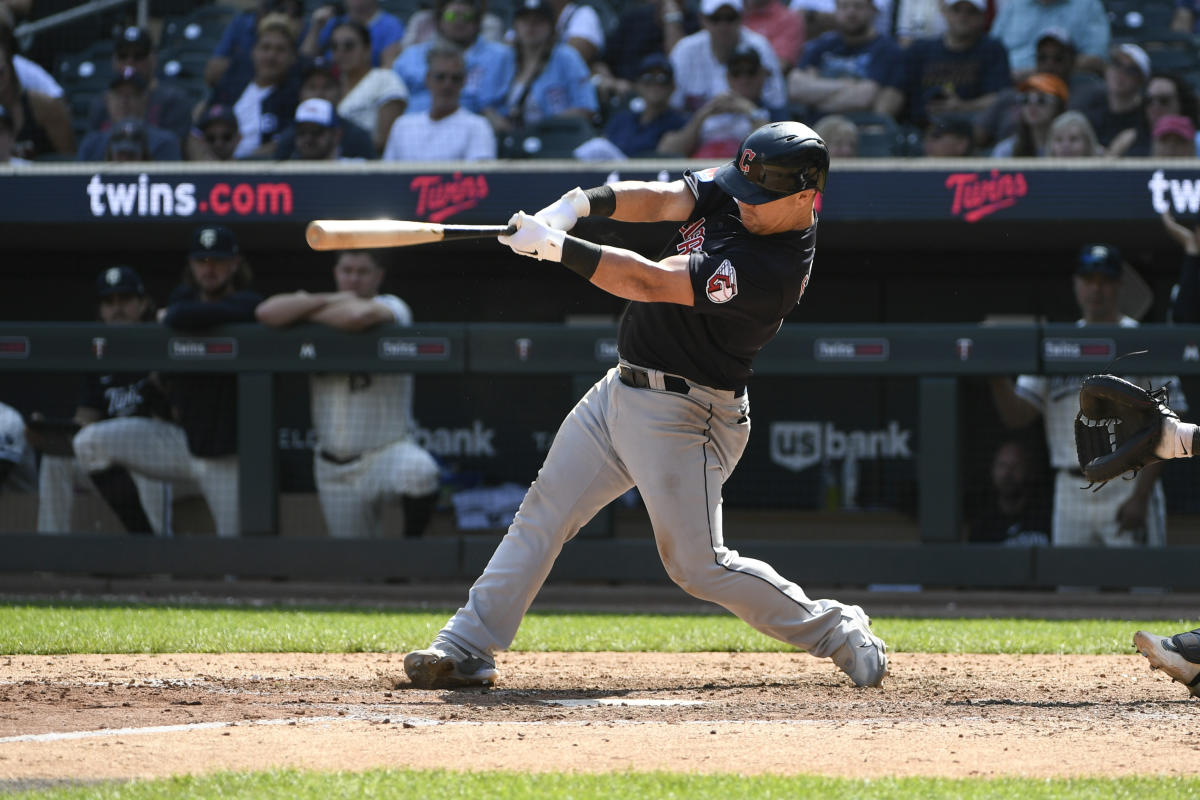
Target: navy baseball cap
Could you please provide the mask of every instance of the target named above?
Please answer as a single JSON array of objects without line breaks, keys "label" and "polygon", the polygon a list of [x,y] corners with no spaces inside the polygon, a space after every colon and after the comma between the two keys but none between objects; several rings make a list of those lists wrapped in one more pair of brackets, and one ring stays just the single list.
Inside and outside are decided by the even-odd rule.
[{"label": "navy baseball cap", "polygon": [[153,44],[150,32],[146,29],[135,26],[129,26],[117,31],[114,42],[114,49],[116,53],[130,53],[140,58],[149,55],[153,48]]},{"label": "navy baseball cap", "polygon": [[1119,280],[1122,275],[1123,263],[1121,255],[1117,249],[1110,245],[1101,243],[1087,244],[1081,249],[1075,273],[1081,276],[1097,275]]},{"label": "navy baseball cap", "polygon": [[639,77],[655,73],[661,73],[666,75],[673,80],[674,76],[674,70],[667,56],[661,53],[651,53],[643,58],[639,63],[637,73]]},{"label": "navy baseball cap", "polygon": [[197,228],[193,234],[191,246],[189,250],[189,258],[198,259],[223,258],[229,258],[238,254],[239,250],[234,234],[227,227],[216,225]]},{"label": "navy baseball cap", "polygon": [[108,268],[98,275],[96,283],[97,287],[97,296],[101,298],[115,294],[124,294],[141,296],[145,295],[145,287],[137,273],[129,266],[119,265]]},{"label": "navy baseball cap", "polygon": [[538,14],[543,16],[553,22],[555,18],[555,13],[553,9],[546,0],[522,0],[515,8],[513,12],[514,17],[526,14]]},{"label": "navy baseball cap", "polygon": [[204,109],[196,123],[196,127],[202,131],[206,130],[208,126],[214,123],[221,122],[225,123],[231,126],[235,129],[239,128],[237,118],[231,106],[220,104],[213,104]]}]

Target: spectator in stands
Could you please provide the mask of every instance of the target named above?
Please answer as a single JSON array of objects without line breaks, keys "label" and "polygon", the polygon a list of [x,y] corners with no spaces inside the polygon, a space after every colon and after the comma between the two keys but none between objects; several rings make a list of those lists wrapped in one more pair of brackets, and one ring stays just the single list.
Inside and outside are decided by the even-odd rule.
[{"label": "spectator in stands", "polygon": [[251,81],[235,93],[215,90],[212,97],[213,102],[231,106],[238,119],[241,139],[234,155],[239,159],[265,157],[273,152],[275,141],[285,122],[293,117],[298,100],[298,78],[293,69],[297,59],[294,19],[282,14],[268,14],[259,23],[258,36],[253,48],[254,75]]},{"label": "spectator in stands", "polygon": [[874,109],[900,120],[902,111],[907,122],[924,127],[932,116],[947,114],[971,114],[985,110],[995,102],[1000,91],[1012,85],[1006,50],[999,41],[987,35],[986,0],[943,0],[941,7],[946,20],[946,30],[941,36],[916,40],[906,49],[902,62],[903,69],[885,77]]},{"label": "spectator in stands", "polygon": [[793,11],[801,14],[805,21],[806,39],[811,41],[836,28],[835,0],[791,0],[788,7]]},{"label": "spectator in stands", "polygon": [[645,0],[628,4],[620,14],[616,30],[607,43],[605,59],[610,77],[616,82],[609,89],[614,94],[621,95],[630,92],[639,77],[639,68],[644,59],[652,55],[669,53],[684,36],[697,32],[700,23],[692,9],[677,0]]},{"label": "spectator in stands", "polygon": [[[1012,377],[994,377],[989,383],[1000,420],[1011,429],[1023,428],[1042,418],[1051,465],[1056,472],[1051,533],[1053,546],[1164,546],[1166,539],[1166,519],[1164,494],[1158,479],[1164,462],[1152,463],[1142,469],[1134,480],[1111,481],[1101,492],[1080,491],[1082,481],[1074,439],[1074,420],[1078,412],[1079,375],[1021,375],[1014,384]],[[1138,321],[1119,312],[1119,302],[1122,273],[1128,268],[1114,246],[1099,243],[1084,245],[1077,260],[1073,279],[1075,298],[1082,314],[1078,326],[1098,325],[1136,327]],[[1173,409],[1186,414],[1187,404],[1176,376],[1144,376],[1126,378],[1140,385],[1168,386]]]},{"label": "spectator in stands", "polygon": [[[161,82],[156,78],[154,45],[150,32],[142,28],[131,26],[121,29],[115,38],[114,50],[111,58],[113,75],[120,75],[127,69],[133,69],[146,84],[148,89],[143,120],[148,124],[174,134],[181,143],[192,127],[192,103],[184,92],[172,85]],[[102,130],[114,120],[110,112],[106,96],[97,96],[88,113],[88,125],[91,130]]]},{"label": "spectator in stands", "polygon": [[[936,38],[946,30],[946,20],[942,10],[943,0],[898,0],[893,38],[903,47],[907,47],[913,42],[919,39]],[[986,15],[986,21],[989,28],[994,15],[994,0],[990,0]]]},{"label": "spectator in stands", "polygon": [[989,491],[982,507],[970,523],[969,540],[974,543],[999,543],[1015,546],[1046,546],[1050,544],[1051,517],[1051,502],[1044,489],[1046,480],[1039,474],[1030,446],[1021,440],[1012,439],[1002,443],[997,449],[991,462]]},{"label": "spectator in stands", "polygon": [[1103,148],[1100,144],[1092,127],[1086,116],[1077,111],[1067,111],[1057,117],[1050,126],[1048,144],[1044,155],[1048,157],[1061,158],[1096,157],[1105,155]]},{"label": "spectator in stands", "polygon": [[334,106],[328,101],[320,98],[313,98],[300,103],[297,107],[294,124],[295,145],[291,159],[296,160],[360,160],[343,158],[340,153],[341,125]]},{"label": "spectator in stands", "polygon": [[[1196,91],[1186,79],[1175,73],[1155,70],[1151,75],[1146,87],[1145,98],[1145,112],[1149,129],[1153,130],[1155,124],[1161,117],[1171,114],[1180,115],[1186,118],[1195,126],[1200,122],[1200,104],[1197,97]],[[1200,139],[1198,139],[1196,152],[1200,155]]]},{"label": "spectator in stands", "polygon": [[1200,33],[1200,0],[1175,0],[1175,11],[1170,26],[1171,30],[1187,34]]},{"label": "spectator in stands", "polygon": [[[413,375],[393,372],[377,374],[318,373],[310,377],[312,419],[319,443],[313,459],[314,476],[328,533],[335,538],[378,538],[384,535],[382,514],[384,502],[401,503],[404,514],[403,534],[407,539],[421,536],[431,519],[438,497],[439,470],[436,460],[414,440],[415,424],[412,417]],[[380,324],[411,326],[413,316],[407,304],[397,296],[379,292],[386,275],[381,251],[360,250],[340,252],[333,269],[336,292],[310,293],[304,291],[274,295],[258,306],[255,314],[262,324],[278,327],[309,321],[352,333]]]},{"label": "spectator in stands", "polygon": [[61,98],[65,95],[62,86],[40,64],[20,54],[13,33],[15,22],[12,9],[0,2],[0,45],[4,45],[12,55],[13,63],[20,85],[27,89],[56,98]]},{"label": "spectator in stands", "polygon": [[188,160],[201,161],[232,161],[240,138],[237,117],[229,106],[214,103],[203,110],[185,144],[186,156]]},{"label": "spectator in stands", "polygon": [[836,0],[836,29],[808,42],[797,67],[789,73],[787,87],[790,102],[807,106],[806,114],[814,116],[830,113],[875,110],[881,88],[891,76],[897,74],[902,66],[903,52],[891,38],[877,32],[875,25],[876,8],[870,0]]},{"label": "spectator in stands", "polygon": [[304,36],[303,4],[293,0],[254,0],[252,8],[236,15],[229,23],[205,66],[204,77],[206,83],[224,94],[239,92],[249,83],[254,74],[253,50],[258,37],[259,25],[264,17],[273,13],[284,14],[294,21],[299,36]]},{"label": "spectator in stands", "polygon": [[[336,108],[342,97],[341,88],[334,64],[322,56],[312,61],[302,75],[298,98],[300,102],[314,98],[326,99]],[[378,155],[370,133],[350,120],[341,119],[341,153],[344,158],[375,159]],[[276,137],[273,159],[284,160],[291,158],[295,144],[295,124],[290,125]]]},{"label": "spectator in stands", "polygon": [[1002,42],[1008,51],[1010,65],[1017,83],[1037,70],[1035,55],[1038,34],[1049,28],[1059,28],[1071,32],[1077,52],[1076,68],[1101,74],[1110,42],[1109,20],[1102,0],[1007,0],[999,3],[996,17],[991,28],[991,34]]},{"label": "spectator in stands", "polygon": [[770,108],[784,108],[787,103],[782,74],[774,51],[766,38],[742,26],[742,0],[701,0],[700,9],[703,29],[680,40],[669,55],[675,75],[677,87],[672,100],[673,106],[689,113],[695,111],[715,97],[731,90],[726,74],[728,58],[741,46],[747,45],[756,49],[768,73],[763,91],[763,101]]},{"label": "spectator in stands", "polygon": [[669,106],[670,98],[674,90],[674,76],[669,60],[663,54],[651,54],[642,59],[636,84],[637,100],[611,117],[603,135],[626,156],[632,158],[649,157],[660,153],[659,146],[665,134],[681,129],[688,121],[688,116]]},{"label": "spectator in stands", "polygon": [[553,13],[554,29],[558,40],[574,48],[589,67],[598,60],[605,48],[605,34],[603,25],[595,8],[585,3],[572,0],[546,0]]},{"label": "spectator in stands", "polygon": [[[48,420],[44,414],[33,413],[26,429],[29,440],[41,454],[39,466],[39,504],[37,528],[39,533],[65,533],[70,531],[76,490],[98,491],[129,533],[163,533],[169,524],[165,506],[170,502],[170,488],[162,482],[132,475],[121,466],[112,466],[89,473],[74,456],[73,440],[88,426],[105,419],[137,417],[169,420],[171,412],[165,396],[151,374],[145,371],[101,374],[90,373],[82,379],[72,420]],[[129,266],[112,266],[96,276],[97,318],[109,326],[155,321],[155,305],[138,274]],[[82,440],[85,451],[93,447],[91,431]]]},{"label": "spectator in stands", "polygon": [[0,102],[11,115],[15,132],[12,154],[20,158],[31,160],[54,154],[69,155],[75,153],[75,140],[68,107],[62,98],[55,98],[22,86],[14,69],[12,46],[0,41]]},{"label": "spectator in stands", "polygon": [[508,86],[503,116],[484,109],[497,132],[515,130],[555,116],[573,116],[588,120],[598,112],[598,102],[587,65],[574,47],[556,42],[554,28],[555,10],[544,0],[525,0],[515,11],[513,26],[515,34],[516,68],[512,83]]},{"label": "spectator in stands", "polygon": [[1153,140],[1150,155],[1154,157],[1173,157],[1196,158],[1196,128],[1193,122],[1184,116],[1167,114],[1159,118],[1153,128]]},{"label": "spectator in stands", "polygon": [[[1073,95],[1077,87],[1081,89],[1100,80],[1094,73],[1075,71],[1076,51],[1069,33],[1061,28],[1048,28],[1039,35],[1036,44],[1036,72],[1054,75],[1062,79]],[[976,144],[981,147],[990,147],[1015,133],[1022,105],[1023,92],[1017,86],[1009,86],[998,93],[993,103],[975,117]]]},{"label": "spectator in stands", "polygon": [[77,155],[78,161],[132,160],[177,161],[182,159],[181,144],[175,133],[144,123],[149,95],[149,85],[136,69],[127,65],[120,73],[114,75],[104,96],[109,122],[104,128],[90,131],[80,143]]},{"label": "spectator in stands", "polygon": [[[334,29],[345,22],[357,23],[369,32],[370,56],[370,66],[389,68],[398,53],[404,32],[404,23],[398,17],[381,9],[377,0],[342,0],[338,3],[323,5],[313,11],[306,35],[302,38],[299,50],[304,57],[312,58],[320,55],[331,56],[328,50]],[[339,7],[344,5],[344,14]]]},{"label": "spectator in stands", "polygon": [[460,106],[459,98],[467,74],[463,53],[451,43],[439,41],[426,50],[428,62],[425,78],[431,104],[427,111],[410,111],[395,121],[381,157],[386,161],[433,161],[494,159],[498,153],[495,135],[487,119]]},{"label": "spectator in stands", "polygon": [[933,117],[926,126],[922,139],[923,154],[928,157],[947,158],[967,157],[974,154],[974,141],[973,130],[970,117],[959,114],[941,114]]},{"label": "spectator in stands", "polygon": [[1178,281],[1171,290],[1171,305],[1167,321],[1176,324],[1200,324],[1200,218],[1193,221],[1190,227],[1182,224],[1176,220],[1168,210],[1161,217],[1167,235],[1184,249],[1184,253]]},{"label": "spectator in stands", "polygon": [[1028,78],[1021,84],[1022,94],[1022,105],[1015,134],[999,142],[992,150],[991,157],[1031,157],[1044,155],[1051,125],[1055,118],[1066,110],[1069,97],[1067,85],[1058,77],[1050,74],[1036,73]]},{"label": "spectator in stands", "polygon": [[29,165],[30,161],[13,155],[15,139],[15,129],[12,115],[5,106],[0,105],[0,165],[7,166],[14,166]]},{"label": "spectator in stands", "polygon": [[[86,427],[74,441],[75,456],[89,473],[121,465],[132,473],[153,479],[198,484],[211,512],[218,536],[227,537],[239,535],[237,431],[238,427],[238,388],[236,375],[204,372],[160,376],[172,408],[172,421],[138,417],[103,420]],[[205,225],[193,231],[183,283],[173,291],[158,319],[166,326],[192,332],[227,323],[254,321],[254,309],[264,298],[248,288],[252,277],[231,231],[221,226]]]},{"label": "spectator in stands", "polygon": [[36,491],[37,483],[37,465],[34,450],[26,441],[26,427],[21,415],[16,409],[0,402],[0,497],[7,493],[27,493]]},{"label": "spectator in stands", "polygon": [[[470,22],[475,30],[472,37],[477,35],[490,42],[503,43],[508,29],[507,23],[496,14],[486,10],[486,0],[463,0],[463,5],[470,6],[470,11],[464,14],[456,11],[449,20],[445,18],[444,7],[448,5],[447,0],[437,0],[434,8],[422,6],[415,11],[406,22],[405,32],[400,44],[401,55],[414,46],[428,42],[440,34],[445,35],[441,30],[442,23]],[[465,50],[470,43],[459,43]],[[472,63],[468,54],[468,66]]]},{"label": "spectator in stands", "polygon": [[757,50],[750,45],[741,45],[730,56],[726,64],[726,75],[730,90],[714,97],[693,113],[684,126],[663,136],[659,146],[660,153],[696,158],[731,160],[737,154],[740,142],[754,130],[772,119],[785,117],[764,107],[762,97],[764,85],[769,74],[763,64]]},{"label": "spectator in stands", "polygon": [[806,33],[803,15],[790,9],[782,0],[744,0],[745,4],[744,10],[743,23],[746,28],[762,35],[768,39],[778,59],[781,69],[785,73],[797,64],[805,43]]},{"label": "spectator in stands", "polygon": [[1151,131],[1144,108],[1144,96],[1151,69],[1149,55],[1138,45],[1126,43],[1114,47],[1105,70],[1104,84],[1073,102],[1072,108],[1082,111],[1093,125],[1099,140],[1110,156],[1144,156],[1149,153]]},{"label": "spectator in stands", "polygon": [[357,21],[349,20],[334,27],[329,38],[329,44],[340,82],[342,98],[337,107],[338,114],[344,119],[352,120],[360,127],[371,132],[376,152],[381,152],[393,122],[403,113],[407,105],[408,91],[400,77],[390,69],[370,66],[370,31]]},{"label": "spectator in stands", "polygon": [[823,117],[815,122],[812,127],[825,142],[830,154],[831,159],[858,157],[859,137],[858,126],[849,118],[840,114],[831,114]]},{"label": "spectator in stands", "polygon": [[482,0],[438,0],[436,5],[437,23],[437,37],[406,48],[394,62],[393,69],[409,90],[408,111],[427,111],[432,100],[426,82],[428,52],[438,41],[451,43],[462,50],[466,65],[466,79],[459,98],[462,106],[473,113],[500,112],[504,104],[506,93],[515,73],[515,53],[511,47],[489,39],[481,34]]}]

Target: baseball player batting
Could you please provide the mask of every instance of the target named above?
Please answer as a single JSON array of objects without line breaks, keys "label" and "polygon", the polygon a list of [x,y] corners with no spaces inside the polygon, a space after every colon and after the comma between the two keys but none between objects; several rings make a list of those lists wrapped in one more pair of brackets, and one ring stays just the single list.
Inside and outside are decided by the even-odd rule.
[{"label": "baseball player batting", "polygon": [[[619,362],[585,394],[561,425],[541,469],[506,534],[462,607],[426,648],[405,655],[406,675],[419,687],[490,685],[498,679],[494,653],[508,647],[561,548],[604,506],[637,485],[650,516],[660,557],[670,577],[689,594],[724,606],[759,631],[834,662],[858,686],[879,686],[887,672],[886,646],[871,631],[863,609],[828,599],[814,600],[764,562],[742,556],[724,545],[720,493],[746,446],[751,426],[746,385],[756,353],[771,340],[808,286],[816,246],[816,193],[824,191],[829,165],[827,145],[808,127],[796,122],[776,122],[748,134],[732,163],[671,182],[621,182],[588,190],[574,189],[532,217],[520,211],[511,220],[517,232],[498,239],[520,255],[561,263],[601,289],[630,301],[621,319],[618,336]],[[676,221],[680,227],[656,262],[629,250],[590,243],[565,233],[587,214],[631,222]]]}]

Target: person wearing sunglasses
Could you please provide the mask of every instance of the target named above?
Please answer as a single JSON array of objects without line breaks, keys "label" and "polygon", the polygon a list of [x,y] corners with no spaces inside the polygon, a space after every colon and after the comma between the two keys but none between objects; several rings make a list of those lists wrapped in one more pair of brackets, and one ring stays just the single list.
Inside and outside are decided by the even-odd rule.
[{"label": "person wearing sunglasses", "polygon": [[231,107],[220,104],[214,104],[209,106],[201,113],[187,142],[186,152],[188,160],[207,161],[232,161],[241,137],[236,116]]},{"label": "person wearing sunglasses", "polygon": [[789,73],[787,85],[788,99],[791,103],[806,106],[811,116],[874,110],[882,87],[890,77],[900,73],[903,61],[903,52],[891,37],[879,33],[876,27],[877,7],[871,0],[837,0],[835,11],[836,28],[806,45],[798,66]]},{"label": "person wearing sunglasses", "polygon": [[[127,68],[135,70],[149,86],[144,121],[156,127],[172,132],[182,141],[191,129],[193,103],[183,91],[171,83],[158,80],[156,76],[156,57],[152,36],[148,30],[135,26],[121,28],[115,36],[111,63],[113,74],[118,74]],[[103,95],[96,97],[88,112],[89,129],[98,130],[107,127],[112,121]]]},{"label": "person wearing sunglasses", "polygon": [[371,66],[371,35],[367,27],[348,19],[334,28],[329,41],[340,84],[341,99],[337,106],[339,116],[352,121],[362,128],[372,132],[372,139],[376,154],[381,152],[394,122],[407,108],[408,90],[401,78],[391,69]]},{"label": "person wearing sunglasses", "polygon": [[[328,57],[333,55],[329,45],[335,28],[348,21],[357,23],[369,31],[370,41],[370,66],[389,68],[399,52],[399,45],[404,33],[404,23],[397,16],[381,9],[378,0],[343,0],[343,2],[325,4],[315,9],[310,18],[307,33],[300,42],[299,51],[302,56],[312,58],[322,54]],[[339,7],[344,5],[344,14]]]},{"label": "person wearing sunglasses", "polygon": [[382,156],[383,161],[446,161],[495,159],[498,145],[493,130],[486,118],[460,106],[460,96],[466,77],[465,59],[461,51],[451,43],[439,42],[427,50],[428,58],[425,80],[431,103],[427,110],[408,112],[397,119],[391,129]]},{"label": "person wearing sunglasses", "polygon": [[109,116],[114,121],[106,129],[89,131],[80,143],[77,155],[79,161],[142,160],[165,161],[177,161],[182,159],[181,143],[175,134],[144,122],[149,92],[147,83],[137,71],[127,66],[123,71],[113,77],[104,96]]},{"label": "person wearing sunglasses", "polygon": [[997,4],[997,11],[990,33],[1004,44],[1008,52],[1014,81],[1018,83],[1037,69],[1036,58],[1037,34],[1051,27],[1060,28],[1071,32],[1077,52],[1076,68],[1102,74],[1111,39],[1109,18],[1103,0],[1005,0]]},{"label": "person wearing sunglasses", "polygon": [[612,116],[604,130],[604,137],[613,144],[625,155],[632,158],[650,157],[665,153],[659,147],[666,134],[684,127],[688,121],[687,115],[670,107],[669,103],[675,84],[673,71],[667,58],[661,54],[651,54],[642,59],[634,85],[636,94],[627,106]]},{"label": "person wearing sunglasses", "polygon": [[672,105],[686,112],[695,112],[717,96],[728,93],[731,87],[727,74],[727,65],[731,56],[739,47],[748,46],[756,50],[767,73],[763,90],[764,102],[771,107],[783,107],[787,103],[783,79],[777,56],[765,36],[743,27],[742,20],[743,9],[742,0],[703,0],[700,4],[701,30],[680,40],[670,53],[670,59],[676,78],[677,87],[672,99]]},{"label": "person wearing sunglasses", "polygon": [[433,12],[436,17],[436,34],[405,48],[393,63],[392,70],[403,80],[409,91],[408,112],[429,110],[433,98],[426,86],[426,75],[429,52],[438,42],[453,44],[462,51],[466,69],[466,76],[458,100],[465,109],[477,114],[484,114],[488,109],[498,113],[503,104],[507,90],[515,72],[515,54],[512,47],[489,38],[482,30],[489,15],[485,15],[481,0],[438,0]]},{"label": "person wearing sunglasses", "polygon": [[[1200,104],[1196,91],[1184,77],[1174,72],[1162,71],[1154,71],[1147,83],[1145,94],[1145,113],[1148,125],[1152,131],[1157,123],[1163,116],[1176,115],[1184,117],[1195,127],[1200,119]],[[1196,154],[1200,154],[1200,138],[1194,149]]]},{"label": "person wearing sunglasses", "polygon": [[1151,72],[1150,59],[1146,51],[1136,44],[1124,43],[1113,47],[1104,71],[1104,82],[1076,98],[1071,106],[1088,116],[1100,141],[1110,156],[1147,156],[1150,150],[1151,130],[1144,108],[1146,88]]},{"label": "person wearing sunglasses", "polygon": [[772,119],[787,119],[787,114],[772,112],[763,106],[761,98],[767,74],[757,50],[750,46],[744,45],[736,49],[727,62],[727,77],[730,88],[728,92],[716,96],[694,113],[683,128],[664,135],[659,147],[661,152],[684,157],[722,159],[735,158],[739,143],[751,132]]},{"label": "person wearing sunglasses", "polygon": [[1062,79],[1054,75],[1038,73],[1031,76],[1020,85],[1021,103],[1016,133],[996,144],[990,155],[997,158],[1018,157],[1034,157],[1044,155],[1049,138],[1049,132],[1054,119],[1066,110],[1069,97],[1069,89]]}]

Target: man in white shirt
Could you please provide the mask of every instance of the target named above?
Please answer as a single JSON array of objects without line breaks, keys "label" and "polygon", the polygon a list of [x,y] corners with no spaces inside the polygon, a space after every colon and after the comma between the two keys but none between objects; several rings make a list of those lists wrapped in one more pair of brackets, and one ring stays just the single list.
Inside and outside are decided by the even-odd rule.
[{"label": "man in white shirt", "polygon": [[762,102],[766,107],[783,108],[787,102],[784,83],[777,57],[767,38],[742,26],[742,0],[701,0],[700,8],[703,30],[685,37],[676,44],[669,56],[676,78],[677,87],[671,102],[672,106],[691,113],[713,98],[730,91],[726,71],[728,59],[740,45],[748,45],[758,51],[762,65],[768,72],[762,92]]},{"label": "man in white shirt", "polygon": [[495,135],[486,118],[460,107],[459,99],[467,72],[462,51],[450,43],[439,42],[429,49],[425,81],[432,101],[428,111],[410,112],[398,118],[393,125],[382,155],[383,161],[430,161],[495,159],[497,152]]}]

